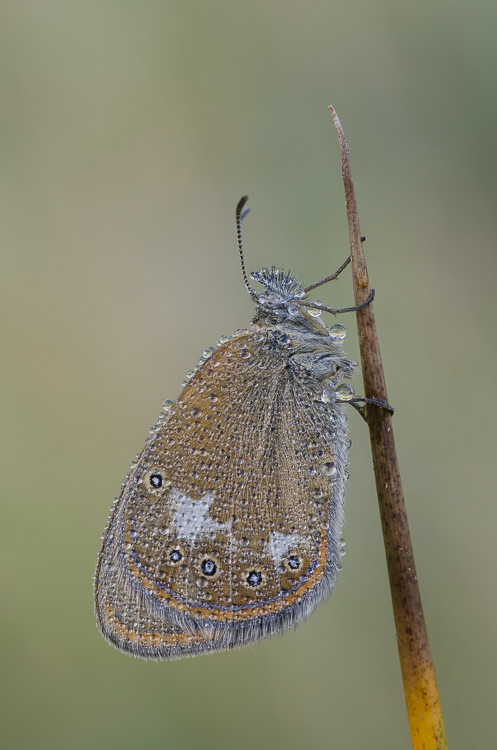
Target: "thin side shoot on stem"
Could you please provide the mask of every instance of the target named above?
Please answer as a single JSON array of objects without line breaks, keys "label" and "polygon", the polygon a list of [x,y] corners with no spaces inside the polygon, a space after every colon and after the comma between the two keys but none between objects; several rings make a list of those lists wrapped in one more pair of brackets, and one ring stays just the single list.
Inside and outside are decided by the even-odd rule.
[{"label": "thin side shoot on stem", "polygon": [[[387,410],[365,403],[365,417],[369,428],[376,484],[387,562],[403,683],[413,748],[417,750],[446,750],[447,743],[435,674],[422,607],[393,433],[391,415]],[[351,173],[348,148],[340,121],[331,105],[329,109],[339,138],[350,242],[355,304],[362,305],[370,295],[369,278],[362,245],[358,213]],[[372,303],[371,304],[356,311],[365,398],[388,402],[386,387]]]}]

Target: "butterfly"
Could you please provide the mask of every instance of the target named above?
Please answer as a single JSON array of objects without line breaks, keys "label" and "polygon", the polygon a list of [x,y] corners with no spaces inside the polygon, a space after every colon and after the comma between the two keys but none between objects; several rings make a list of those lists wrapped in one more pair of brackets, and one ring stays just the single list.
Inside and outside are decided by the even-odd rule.
[{"label": "butterfly", "polygon": [[273,266],[251,274],[264,290],[257,294],[247,280],[241,242],[241,222],[247,197],[243,197],[236,209],[238,243],[244,283],[257,308],[250,327],[220,339],[217,349],[207,349],[176,400],[164,402],[164,410],[137,460],[133,463],[109,516],[94,578],[94,599],[97,624],[104,637],[121,651],[148,659],[173,659],[242,646],[283,631],[305,619],[333,589],[341,568],[345,486],[348,476],[349,439],[343,402],[357,400],[351,387],[340,382],[354,374],[357,365],[343,353],[344,328],[340,323],[328,327],[321,321],[321,311],[344,312],[358,308],[336,310],[308,300],[308,292],[339,275],[349,260],[334,274],[305,289],[291,274]]}]

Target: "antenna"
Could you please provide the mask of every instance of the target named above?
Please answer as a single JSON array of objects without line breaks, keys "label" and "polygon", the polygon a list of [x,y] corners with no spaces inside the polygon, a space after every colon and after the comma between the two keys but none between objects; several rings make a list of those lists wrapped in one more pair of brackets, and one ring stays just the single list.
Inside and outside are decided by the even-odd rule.
[{"label": "antenna", "polygon": [[236,208],[236,227],[237,241],[241,267],[244,284],[248,292],[254,301],[258,304],[258,296],[254,289],[250,286],[247,275],[244,261],[242,241],[241,230],[241,223],[243,219],[247,214],[250,209],[248,207],[244,209],[245,204],[248,200],[248,196],[244,195],[239,201]]}]

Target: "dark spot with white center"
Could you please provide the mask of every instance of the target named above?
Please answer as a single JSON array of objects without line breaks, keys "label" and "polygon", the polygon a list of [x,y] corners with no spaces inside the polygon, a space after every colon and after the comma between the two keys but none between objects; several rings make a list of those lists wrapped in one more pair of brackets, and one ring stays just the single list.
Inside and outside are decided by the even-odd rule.
[{"label": "dark spot with white center", "polygon": [[163,482],[163,478],[161,473],[157,472],[153,472],[152,474],[151,472],[149,479],[151,486],[155,489],[159,488],[162,486]]},{"label": "dark spot with white center", "polygon": [[300,566],[301,565],[301,561],[299,556],[295,554],[291,554],[293,555],[288,556],[287,561],[288,567],[293,570],[297,570]]},{"label": "dark spot with white center", "polygon": [[173,549],[170,553],[170,559],[173,563],[177,563],[181,561],[183,557],[182,553],[177,549]]},{"label": "dark spot with white center", "polygon": [[250,586],[255,587],[260,586],[263,581],[263,575],[262,571],[256,570],[252,570],[247,574],[246,581]]},{"label": "dark spot with white center", "polygon": [[203,574],[209,577],[215,575],[217,570],[217,566],[213,560],[209,558],[202,560],[201,566],[201,570]]}]

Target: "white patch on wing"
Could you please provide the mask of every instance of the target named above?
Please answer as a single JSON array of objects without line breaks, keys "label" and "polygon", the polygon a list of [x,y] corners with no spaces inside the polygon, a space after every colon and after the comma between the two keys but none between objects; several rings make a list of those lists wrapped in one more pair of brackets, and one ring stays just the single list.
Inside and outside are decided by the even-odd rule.
[{"label": "white patch on wing", "polygon": [[198,500],[194,500],[187,495],[181,493],[174,488],[169,495],[171,502],[175,507],[175,512],[173,522],[175,529],[179,536],[193,543],[198,536],[204,536],[212,532],[225,531],[231,529],[231,521],[224,523],[218,522],[209,517],[209,509],[214,499],[212,494],[208,493]]},{"label": "white patch on wing", "polygon": [[285,534],[278,532],[271,532],[268,547],[268,552],[276,564],[280,564],[289,552],[302,544],[302,538],[298,535]]}]

